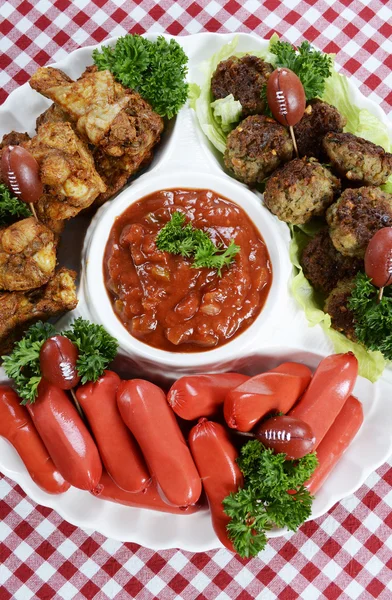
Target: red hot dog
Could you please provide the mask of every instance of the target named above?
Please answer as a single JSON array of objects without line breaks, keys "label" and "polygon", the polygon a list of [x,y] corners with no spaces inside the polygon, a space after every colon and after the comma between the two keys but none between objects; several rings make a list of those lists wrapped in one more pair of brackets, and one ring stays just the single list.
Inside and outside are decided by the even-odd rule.
[{"label": "red hot dog", "polygon": [[118,409],[116,398],[117,390],[121,380],[118,375],[111,371],[106,371],[95,383],[90,382],[78,388],[76,395],[79,402],[89,423],[100,453],[105,468],[117,486],[129,492],[140,492],[150,484],[150,475],[140,450],[132,435],[122,419]]},{"label": "red hot dog", "polygon": [[316,452],[319,464],[309,481],[305,485],[312,494],[316,493],[320,488],[354,438],[363,423],[363,410],[361,402],[353,396],[349,396],[335,420],[319,445]]},{"label": "red hot dog", "polygon": [[91,490],[95,488],[99,481],[102,474],[102,465],[96,445],[77,411],[65,392],[43,379],[39,383],[37,400],[32,404],[26,406],[37,429],[55,465],[62,475],[71,485],[84,490]]},{"label": "red hot dog", "polygon": [[34,482],[47,493],[58,494],[65,492],[70,486],[56,468],[35,428],[27,410],[19,404],[20,400],[13,389],[5,385],[0,385],[0,435],[9,441],[18,453]]},{"label": "red hot dog", "polygon": [[214,531],[223,545],[235,553],[232,543],[227,536],[226,526],[231,520],[224,512],[222,502],[231,492],[235,493],[243,483],[242,473],[236,463],[238,453],[229,438],[228,434],[222,425],[203,418],[190,431],[189,442],[192,454],[197,466],[209,504]]},{"label": "red hot dog", "polygon": [[198,504],[182,508],[170,505],[163,501],[158,492],[156,483],[153,481],[143,491],[136,493],[131,493],[119,488],[105,471],[96,489],[91,492],[94,496],[102,499],[132,507],[144,508],[169,513],[183,515],[192,514],[202,509]]},{"label": "red hot dog", "polygon": [[289,414],[308,423],[312,430],[316,439],[315,449],[323,438],[342,409],[345,402],[353,390],[358,373],[358,361],[352,352],[328,356],[321,361],[306,392],[298,404],[291,410]]},{"label": "red hot dog", "polygon": [[303,393],[309,384],[312,375],[310,369],[303,364],[287,362],[265,373],[253,377],[227,394],[224,404],[224,416],[229,427],[244,432],[249,432],[259,420],[272,411],[287,413]]},{"label": "red hot dog", "polygon": [[223,405],[226,396],[229,391],[239,386],[250,378],[249,377],[238,373],[224,373],[222,374],[205,374],[182,377],[174,383],[168,393],[167,400],[169,404],[175,413],[182,418],[188,420],[193,420],[203,417],[215,416]]},{"label": "red hot dog", "polygon": [[160,388],[153,384],[143,380],[136,379],[121,382],[117,394],[117,400],[121,416],[135,437],[141,449],[151,474],[156,480],[165,499],[170,504],[181,507],[195,504],[199,498],[202,490],[200,478],[190,453],[173,412],[167,403],[165,394]]}]

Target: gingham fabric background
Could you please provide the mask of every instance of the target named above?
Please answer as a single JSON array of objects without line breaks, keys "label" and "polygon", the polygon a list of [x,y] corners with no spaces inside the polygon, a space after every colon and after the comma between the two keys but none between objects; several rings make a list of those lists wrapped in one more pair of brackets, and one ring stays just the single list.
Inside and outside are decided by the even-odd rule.
[{"label": "gingham fabric background", "polygon": [[[266,600],[371,599],[391,600],[392,596],[392,463],[388,462],[372,474],[356,494],[336,505],[323,517],[305,524],[296,534],[272,540],[258,559],[242,560],[225,550],[194,554],[176,549],[156,552],[131,543],[122,544],[95,533],[82,531],[67,523],[56,513],[29,500],[19,486],[0,475],[0,600],[61,599],[182,599],[246,600],[259,597]],[[15,88],[26,81],[38,66],[58,60],[78,47],[102,41],[108,37],[129,32],[166,32],[176,35],[186,35],[204,31],[224,32],[245,31],[268,37],[276,31],[294,44],[306,38],[323,50],[337,54],[337,62],[365,94],[381,105],[387,113],[392,113],[392,4],[386,0],[352,1],[290,0],[240,1],[206,0],[173,2],[148,0],[126,1],[49,0],[8,1],[0,3],[0,103]]]}]

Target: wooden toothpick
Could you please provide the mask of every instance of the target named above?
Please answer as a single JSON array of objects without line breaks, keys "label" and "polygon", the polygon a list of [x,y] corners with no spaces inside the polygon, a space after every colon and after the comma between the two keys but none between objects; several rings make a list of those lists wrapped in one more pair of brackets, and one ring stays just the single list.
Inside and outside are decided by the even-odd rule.
[{"label": "wooden toothpick", "polygon": [[294,147],[297,158],[299,158],[299,154],[297,145],[295,136],[294,131],[292,126],[289,126],[289,128],[290,132]]}]

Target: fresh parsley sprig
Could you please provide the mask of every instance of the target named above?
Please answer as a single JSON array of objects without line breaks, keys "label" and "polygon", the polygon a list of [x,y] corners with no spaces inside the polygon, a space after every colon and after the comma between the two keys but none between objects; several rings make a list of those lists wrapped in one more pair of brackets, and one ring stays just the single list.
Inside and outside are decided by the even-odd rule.
[{"label": "fresh parsley sprig", "polygon": [[237,553],[243,557],[255,556],[266,547],[267,539],[266,532],[275,526],[284,527],[294,531],[310,516],[313,498],[303,484],[311,477],[318,463],[315,453],[311,453],[296,461],[287,459],[285,454],[276,453],[271,449],[266,448],[257,440],[249,442],[242,447],[240,457],[236,460],[244,476],[244,486],[235,493],[231,494],[223,500],[224,511],[232,519],[227,526],[228,535]]},{"label": "fresh parsley sprig", "polygon": [[78,374],[81,378],[82,385],[89,381],[93,382],[97,381],[107,367],[117,354],[118,344],[117,340],[106,331],[103,326],[92,323],[79,317],[72,324],[69,330],[62,332],[62,334],[75,344],[78,349],[79,353],[78,359],[76,365]]},{"label": "fresh parsley sprig", "polygon": [[26,218],[31,216],[31,212],[26,204],[15,196],[13,196],[7,186],[3,184],[0,184],[0,225],[6,225],[21,217]]},{"label": "fresh parsley sprig", "polygon": [[385,287],[382,299],[378,303],[378,289],[371,283],[371,279],[364,273],[360,272],[356,275],[354,287],[348,302],[349,309],[353,312],[355,325],[355,333],[358,340],[368,349],[374,351],[380,351],[386,359],[392,360],[392,287]]},{"label": "fresh parsley sprig", "polygon": [[120,37],[113,47],[107,46],[102,46],[100,50],[97,49],[93,51],[93,58],[98,70],[109,70],[125,87],[133,89],[138,89],[142,82],[144,72],[148,69],[150,60],[149,51],[149,42],[137,34]]},{"label": "fresh parsley sprig", "polygon": [[192,267],[197,268],[201,268],[206,267],[212,269],[216,269],[219,276],[222,277],[222,270],[225,266],[229,267],[236,255],[240,251],[240,247],[231,240],[229,246],[225,248],[223,246],[217,247],[212,241],[208,234],[200,229],[193,227],[191,223],[185,224],[186,218],[183,213],[177,211],[173,213],[170,221],[161,229],[156,239],[156,245],[159,250],[168,252],[174,254],[179,254],[186,258],[193,256],[194,260]]},{"label": "fresh parsley sprig", "polygon": [[40,361],[40,351],[43,344],[46,340],[57,334],[55,329],[51,324],[40,321],[30,327],[22,340],[15,344],[13,351],[10,355],[2,357],[4,370],[9,378],[13,379],[18,395],[22,399],[22,405],[34,402],[38,392],[37,389],[41,380]]},{"label": "fresh parsley sprig", "polygon": [[307,101],[316,97],[320,97],[324,94],[325,80],[332,75],[333,62],[333,58],[329,55],[314,49],[308,41],[303,41],[297,50],[289,42],[276,41],[271,44],[270,51],[276,55],[275,67],[285,67],[292,70],[300,79],[304,88]]},{"label": "fresh parsley sprig", "polygon": [[185,80],[187,69],[188,58],[181,46],[172,38],[169,42],[162,36],[158,36],[157,41],[150,41],[137,34],[128,34],[119,38],[113,47],[102,46],[100,50],[93,50],[93,59],[99,70],[108,69],[124,86],[138,91],[142,97],[150,103],[155,111],[163,117],[172,118],[186,102],[188,94],[188,85]]}]

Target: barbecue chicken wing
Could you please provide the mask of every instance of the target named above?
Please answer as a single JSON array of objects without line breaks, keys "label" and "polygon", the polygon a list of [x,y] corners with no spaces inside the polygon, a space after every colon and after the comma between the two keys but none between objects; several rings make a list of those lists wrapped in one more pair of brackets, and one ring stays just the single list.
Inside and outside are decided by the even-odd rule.
[{"label": "barbecue chicken wing", "polygon": [[57,69],[48,67],[38,69],[29,82],[31,87],[54,101],[58,107],[47,110],[42,120],[49,119],[61,120],[65,118],[64,111],[75,125],[78,132],[87,141],[95,146],[94,157],[97,170],[107,186],[107,191],[100,195],[97,202],[101,204],[122,187],[130,176],[151,159],[153,146],[159,141],[163,126],[163,120],[139,94],[124,87],[116,81],[109,71],[97,71],[96,67],[89,67],[76,82],[71,82],[68,76]]},{"label": "barbecue chicken wing", "polygon": [[112,197],[123,188],[131,176],[144,167],[152,160],[153,156],[152,151],[143,154],[143,156],[138,155],[132,156],[131,151],[125,157],[116,158],[104,153],[99,147],[93,149],[93,154],[96,168],[106,186],[106,191],[98,196],[95,202],[95,206],[100,206]]},{"label": "barbecue chicken wing", "polygon": [[71,117],[56,104],[54,102],[52,105],[37,117],[36,122],[36,132],[41,127],[39,126],[49,123],[57,123],[62,122],[64,123],[71,122]]},{"label": "barbecue chicken wing", "polygon": [[7,146],[11,145],[16,146],[26,142],[30,140],[30,136],[25,131],[25,133],[13,131],[9,133],[4,135],[0,144],[1,149]]},{"label": "barbecue chicken wing", "polygon": [[[107,187],[106,191],[100,194],[93,204],[99,206],[109,199],[125,185],[131,173],[138,169],[138,160],[135,165],[124,163],[122,157],[118,158],[108,155],[99,147],[93,147],[92,151],[96,169]],[[70,116],[57,105],[54,102],[48,109],[37,118],[36,124],[37,130],[42,124],[51,123],[65,122],[70,121]],[[150,153],[146,158],[149,160],[153,153]]]},{"label": "barbecue chicken wing", "polygon": [[45,192],[38,202],[37,213],[40,217],[49,220],[63,220],[73,217],[83,209],[89,207],[98,195],[106,191],[106,187],[96,170],[92,156],[88,148],[78,137],[69,123],[57,122],[53,123],[45,123],[39,127],[37,135],[28,142],[22,145],[30,151],[39,164],[40,168],[40,176],[45,188]]},{"label": "barbecue chicken wing", "polygon": [[77,304],[76,288],[75,283],[76,273],[65,268],[61,268],[46,285],[30,292],[6,292],[0,293],[0,356],[12,351],[13,344],[21,338],[28,327],[39,320],[47,320],[52,317],[58,316],[67,311],[74,309]]},{"label": "barbecue chicken wing", "polygon": [[53,275],[56,263],[56,248],[53,232],[43,224],[39,222],[33,217],[29,217],[0,230],[0,289],[12,291],[30,290],[39,287],[48,282]]},{"label": "barbecue chicken wing", "polygon": [[125,90],[121,85],[117,84],[109,71],[93,71],[87,70],[75,83],[60,70],[50,67],[42,67],[37,70],[30,80],[31,87],[43,95],[51,99],[64,111],[69,115],[72,121],[76,123],[78,132],[94,145],[107,144],[107,136],[119,115],[126,107],[128,103]]},{"label": "barbecue chicken wing", "polygon": [[44,193],[39,200],[35,205],[35,210],[38,218],[40,222],[47,226],[54,234],[56,243],[58,243],[61,233],[63,232],[66,220],[62,220],[51,218],[50,214],[54,212],[52,206],[54,201],[52,196],[48,193]]}]

